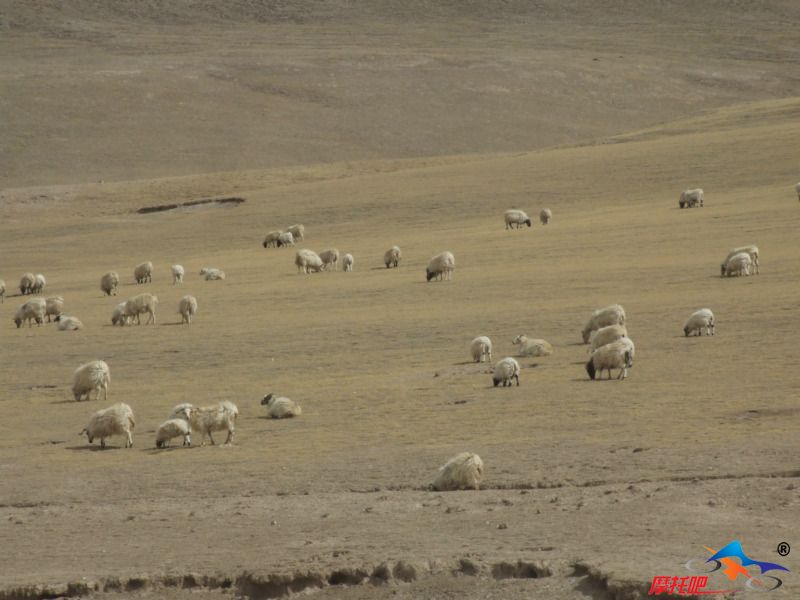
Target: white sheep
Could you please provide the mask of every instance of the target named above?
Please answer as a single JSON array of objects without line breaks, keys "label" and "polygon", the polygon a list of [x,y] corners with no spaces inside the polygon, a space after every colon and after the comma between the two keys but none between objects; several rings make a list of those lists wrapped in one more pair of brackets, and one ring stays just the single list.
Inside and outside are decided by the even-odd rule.
[{"label": "white sheep", "polygon": [[295,259],[295,264],[298,268],[298,273],[303,273],[307,274],[311,272],[319,272],[325,268],[321,257],[311,250],[302,249],[297,251]]},{"label": "white sheep", "polygon": [[285,397],[277,397],[271,393],[262,398],[261,405],[267,405],[267,415],[271,418],[276,419],[291,418],[302,414],[302,407],[290,399]]},{"label": "white sheep", "polygon": [[603,369],[608,371],[608,379],[611,379],[611,369],[620,369],[617,379],[625,379],[627,376],[627,369],[632,367],[635,351],[633,343],[630,338],[626,337],[606,345],[602,346],[593,352],[585,367],[591,379],[601,379]]},{"label": "white sheep", "polygon": [[401,249],[397,245],[393,246],[384,253],[384,262],[387,268],[398,267],[400,261],[402,257]]},{"label": "white sheep", "polygon": [[295,242],[293,234],[287,231],[281,233],[278,238],[277,243],[277,247],[290,246],[294,246]]},{"label": "white sheep", "polygon": [[137,283],[143,283],[152,281],[152,276],[153,266],[152,262],[149,261],[138,264],[135,268],[134,271],[134,277]]},{"label": "white sheep", "polygon": [[751,266],[757,275],[760,272],[759,249],[756,245],[751,245],[735,248],[730,250],[721,265],[721,275],[726,276],[727,266],[731,259],[738,254],[743,253],[748,254],[751,260]]},{"label": "white sheep", "polygon": [[687,337],[693,332],[698,336],[702,335],[702,331],[705,327],[706,335],[715,335],[715,318],[712,311],[706,307],[693,313],[689,318],[684,327],[684,332]]},{"label": "white sheep", "polygon": [[35,284],[35,274],[28,272],[22,275],[20,280],[19,287],[21,294],[25,295],[33,293],[33,289]]},{"label": "white sheep", "polygon": [[319,255],[322,261],[324,270],[330,270],[329,267],[332,267],[332,270],[337,271],[338,269],[338,264],[340,256],[338,249],[333,248],[322,251]]},{"label": "white sheep", "polygon": [[352,272],[354,264],[354,259],[353,255],[348,253],[343,256],[342,259],[343,268],[344,272]]},{"label": "white sheep", "polygon": [[279,230],[274,230],[276,231],[271,231],[267,233],[262,244],[264,248],[272,246],[276,246],[279,238],[283,232]]},{"label": "white sheep", "polygon": [[472,489],[479,490],[484,474],[484,464],[481,458],[475,453],[463,452],[450,459],[440,468],[437,476],[432,484],[432,488],[437,491],[451,491],[465,489]]},{"label": "white sheep", "polygon": [[179,303],[178,312],[182,317],[182,323],[191,324],[193,318],[197,311],[197,301],[195,297],[190,295],[186,295],[181,298]]},{"label": "white sheep", "polygon": [[704,199],[704,193],[703,189],[698,188],[694,189],[687,189],[682,192],[679,199],[679,207],[681,208],[703,207]]},{"label": "white sheep", "polygon": [[516,209],[511,209],[504,212],[505,229],[513,229],[513,224],[518,229],[524,224],[531,228],[532,221],[524,211]]},{"label": "white sheep", "polygon": [[540,211],[539,217],[542,225],[547,225],[552,218],[552,212],[549,208],[545,208]]},{"label": "white sheep", "polygon": [[603,327],[616,324],[625,325],[626,315],[623,307],[617,303],[597,310],[593,312],[591,317],[582,331],[583,344],[589,343],[591,333]]},{"label": "white sheep", "polygon": [[115,435],[126,435],[125,448],[133,447],[132,431],[135,426],[134,414],[130,406],[124,403],[117,403],[108,408],[94,412],[85,429],[81,431],[80,436],[86,433],[89,443],[93,443],[94,438],[100,438],[101,448],[105,448],[105,439]]},{"label": "white sheep", "polygon": [[96,393],[96,399],[98,399],[102,390],[104,402],[107,398],[107,392],[110,381],[110,370],[107,364],[101,360],[93,360],[78,367],[73,374],[73,385],[72,389],[75,401],[80,401],[85,397],[86,400],[90,400],[92,391]]},{"label": "white sheep", "polygon": [[619,339],[627,336],[627,330],[625,326],[617,324],[603,327],[594,332],[591,339],[590,353],[600,347],[618,340]]},{"label": "white sheep", "polygon": [[4,280],[0,279],[0,303],[4,303],[4,297],[6,289],[6,285]]},{"label": "white sheep", "polygon": [[101,289],[107,296],[115,295],[120,281],[118,273],[111,270],[102,276],[100,284]]},{"label": "white sheep", "polygon": [[305,229],[303,224],[296,224],[287,228],[285,232],[291,233],[295,241],[304,241],[304,233]]},{"label": "white sheep", "polygon": [[220,280],[224,280],[226,277],[225,272],[217,268],[205,267],[200,270],[200,275],[203,276],[206,281]]},{"label": "white sheep", "polygon": [[723,266],[722,270],[725,276],[750,276],[753,263],[750,255],[745,252],[740,252],[729,258]]},{"label": "white sheep", "polygon": [[534,357],[551,355],[553,351],[552,345],[548,342],[542,339],[531,339],[524,335],[518,335],[512,340],[512,345],[520,345],[518,356],[529,356]]},{"label": "white sheep", "polygon": [[189,417],[192,428],[201,433],[201,445],[205,445],[205,437],[208,436],[212,444],[215,444],[211,432],[227,430],[228,433],[225,444],[232,443],[235,431],[235,422],[239,413],[235,404],[229,401],[223,401],[215,405],[200,408],[196,408],[187,403],[176,405],[169,418],[179,418],[182,412],[189,410]]},{"label": "white sheep", "polygon": [[140,315],[144,313],[148,313],[147,325],[152,321],[153,326],[156,324],[156,317],[155,312],[158,302],[158,297],[147,292],[133,297],[127,300],[122,314],[130,318],[131,322],[135,318],[137,324],[141,324]]},{"label": "white sheep", "polygon": [[445,251],[433,257],[430,261],[426,269],[426,275],[428,283],[435,278],[442,280],[451,280],[455,265],[454,256],[451,252]]},{"label": "white sheep", "polygon": [[169,442],[176,437],[183,436],[183,446],[191,446],[191,426],[189,420],[182,418],[170,418],[159,425],[156,434],[156,448],[165,448],[169,446]]},{"label": "white sheep", "polygon": [[63,331],[69,331],[78,330],[83,328],[83,324],[78,318],[73,316],[60,315],[55,318],[57,325],[58,330]]},{"label": "white sheep", "polygon": [[34,320],[39,327],[43,323],[46,309],[46,302],[44,298],[33,298],[18,307],[13,320],[19,329],[24,321],[28,321],[29,327],[31,327]]},{"label": "white sheep", "polygon": [[51,317],[57,317],[62,314],[64,305],[64,301],[63,297],[59,296],[55,296],[46,299],[46,308],[45,313],[48,323],[52,321]]},{"label": "white sheep", "polygon": [[519,379],[520,367],[517,361],[511,357],[506,357],[498,362],[494,367],[493,372],[493,384],[496,388],[500,383],[504,387],[512,387],[512,380],[516,380],[516,385],[519,386]]},{"label": "white sheep", "polygon": [[34,284],[30,292],[36,294],[41,294],[46,286],[46,277],[42,274],[35,274]]},{"label": "white sheep", "polygon": [[485,336],[478,336],[471,341],[470,346],[470,354],[474,362],[484,362],[484,360],[491,362],[492,358],[492,343],[489,337]]},{"label": "white sheep", "polygon": [[171,271],[173,278],[173,285],[183,282],[185,271],[183,265],[176,264],[171,266]]},{"label": "white sheep", "polygon": [[130,324],[130,315],[126,311],[126,302],[122,302],[117,305],[112,313],[111,321],[113,325],[118,325],[122,326]]}]

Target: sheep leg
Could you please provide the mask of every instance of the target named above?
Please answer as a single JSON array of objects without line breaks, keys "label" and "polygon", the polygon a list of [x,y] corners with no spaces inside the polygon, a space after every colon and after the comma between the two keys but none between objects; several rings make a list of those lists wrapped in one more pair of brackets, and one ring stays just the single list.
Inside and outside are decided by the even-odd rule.
[{"label": "sheep leg", "polygon": [[214,441],[212,436],[211,431],[208,431],[208,436],[212,445],[216,445]]},{"label": "sheep leg", "polygon": [[232,444],[233,439],[234,435],[234,429],[232,428],[228,430],[228,435],[225,442],[225,445],[229,445]]},{"label": "sheep leg", "polygon": [[100,443],[101,448],[105,449],[105,438],[101,438]]},{"label": "sheep leg", "polygon": [[513,377],[516,381],[516,385],[518,386],[520,385],[519,381],[519,377],[516,373]]}]

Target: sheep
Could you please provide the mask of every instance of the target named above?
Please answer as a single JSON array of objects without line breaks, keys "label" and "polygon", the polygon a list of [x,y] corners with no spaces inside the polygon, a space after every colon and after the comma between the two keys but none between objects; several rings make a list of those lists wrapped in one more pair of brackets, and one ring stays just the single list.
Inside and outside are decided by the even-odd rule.
[{"label": "sheep", "polygon": [[393,267],[397,268],[402,257],[401,250],[397,245],[393,246],[384,253],[384,262],[387,268]]},{"label": "sheep", "polygon": [[112,313],[112,317],[111,319],[112,325],[118,325],[123,326],[130,323],[130,315],[126,311],[126,302],[121,302],[123,303],[119,303]]},{"label": "sheep", "polygon": [[530,339],[525,335],[517,335],[512,342],[512,344],[520,346],[518,354],[520,356],[529,356],[533,357],[542,356],[548,356],[552,354],[553,350],[552,345],[548,342],[542,339]]},{"label": "sheep", "polygon": [[291,233],[295,241],[304,241],[304,233],[305,229],[303,224],[296,224],[287,228],[286,232]]},{"label": "sheep", "polygon": [[426,275],[428,283],[435,278],[442,280],[451,280],[454,269],[454,257],[451,252],[445,251],[433,257],[430,261],[426,269]]},{"label": "sheep", "polygon": [[80,366],[74,371],[73,378],[73,385],[72,389],[75,401],[77,402],[84,398],[90,401],[92,392],[96,393],[96,398],[98,400],[102,389],[104,402],[107,398],[107,390],[110,383],[110,370],[107,364],[101,360],[94,360]]},{"label": "sheep", "polygon": [[177,264],[171,266],[171,271],[173,278],[173,285],[176,285],[178,283],[182,283],[185,272],[184,266]]},{"label": "sheep", "polygon": [[683,191],[680,196],[679,203],[679,208],[690,208],[699,206],[703,208],[704,196],[703,189],[697,188],[695,189],[688,189]]},{"label": "sheep", "polygon": [[321,257],[311,250],[302,249],[297,251],[295,259],[295,264],[298,268],[298,273],[303,273],[307,274],[311,272],[319,272],[325,268]]},{"label": "sheep", "polygon": [[354,259],[353,255],[348,253],[342,257],[343,268],[344,272],[352,272],[354,264]]},{"label": "sheep", "polygon": [[592,332],[603,327],[616,324],[625,325],[626,315],[623,307],[617,303],[594,311],[582,332],[583,344],[589,343],[590,336]]},{"label": "sheep", "polygon": [[84,328],[82,322],[76,317],[71,316],[59,315],[55,319],[59,331],[71,331],[80,329]]},{"label": "sheep", "polygon": [[95,412],[90,419],[86,427],[81,431],[80,435],[86,434],[90,445],[95,438],[100,438],[101,448],[105,448],[105,438],[115,435],[126,435],[125,448],[133,447],[132,431],[135,426],[134,414],[130,406],[124,403],[118,403],[107,408]]},{"label": "sheep", "polygon": [[200,275],[203,276],[206,281],[220,280],[224,280],[226,277],[225,272],[217,268],[205,267],[200,270]]},{"label": "sheep", "polygon": [[605,345],[627,336],[627,331],[624,325],[610,325],[599,329],[592,335],[591,340],[590,352],[592,352],[598,348]]},{"label": "sheep", "polygon": [[736,255],[740,253],[747,253],[751,260],[751,264],[754,269],[756,274],[758,274],[760,270],[759,268],[760,264],[759,259],[759,248],[755,245],[751,245],[735,248],[730,250],[721,265],[721,276],[725,276],[728,262]]},{"label": "sheep", "polygon": [[158,302],[157,296],[147,293],[143,293],[131,298],[126,301],[123,314],[132,320],[135,317],[137,324],[141,324],[140,317],[141,313],[148,313],[147,325],[151,322],[154,326],[156,323],[156,317],[155,312]]},{"label": "sheep", "polygon": [[0,279],[0,303],[4,303],[4,296],[6,289],[6,285],[4,280]]},{"label": "sheep", "polygon": [[31,293],[36,294],[41,294],[46,286],[46,277],[42,274],[36,274],[33,287],[31,289]]},{"label": "sheep", "polygon": [[545,208],[540,211],[539,217],[542,225],[547,225],[552,218],[552,212],[550,208]]},{"label": "sheep", "polygon": [[338,249],[333,248],[331,249],[325,250],[318,255],[322,261],[324,270],[328,270],[332,265],[332,270],[337,271],[338,269],[338,263],[340,255]]},{"label": "sheep", "polygon": [[187,407],[190,411],[190,421],[192,428],[201,432],[201,445],[205,445],[205,438],[208,434],[211,444],[215,444],[211,432],[216,431],[228,430],[228,434],[225,444],[232,443],[235,431],[235,422],[238,415],[238,409],[234,403],[227,401],[222,401],[216,405],[199,408],[195,408],[190,404],[182,404],[175,407],[169,418],[173,418]]},{"label": "sheep", "polygon": [[51,317],[58,317],[63,311],[64,303],[64,299],[60,296],[55,296],[46,299],[46,305],[45,316],[47,317],[47,321],[51,322]]},{"label": "sheep", "polygon": [[35,321],[39,327],[43,323],[46,309],[46,302],[44,298],[34,298],[19,306],[17,311],[13,320],[19,329],[24,321],[28,321],[29,327],[32,327],[32,322]]},{"label": "sheep", "polygon": [[107,296],[115,295],[120,281],[118,273],[111,270],[102,276],[100,284],[101,289]]},{"label": "sheep", "polygon": [[277,242],[279,238],[283,232],[279,230],[271,231],[267,233],[262,244],[264,248],[272,246],[277,246]]},{"label": "sheep", "polygon": [[753,262],[750,255],[745,252],[741,252],[732,256],[722,267],[723,276],[748,276],[750,275]]},{"label": "sheep", "polygon": [[701,336],[704,327],[706,331],[706,335],[715,335],[715,318],[712,311],[706,307],[693,313],[689,318],[684,327],[685,336],[688,337],[692,332],[696,332],[696,336]]},{"label": "sheep", "polygon": [[520,367],[518,363],[514,358],[506,357],[498,362],[494,367],[493,374],[493,384],[496,388],[500,383],[504,387],[512,387],[512,380],[516,380],[516,385],[519,386],[519,379]]},{"label": "sheep", "polygon": [[450,459],[440,468],[437,476],[431,486],[435,491],[451,491],[465,489],[479,490],[484,473],[484,465],[482,459],[475,453],[463,452]]},{"label": "sheep", "polygon": [[138,285],[139,284],[152,281],[152,276],[153,266],[152,262],[148,261],[140,264],[135,267],[134,272],[134,277]]},{"label": "sheep", "polygon": [[176,437],[183,436],[183,446],[191,446],[191,426],[188,420],[181,418],[170,418],[159,425],[156,435],[156,448],[165,448],[169,446],[169,441]]},{"label": "sheep", "polygon": [[484,362],[484,358],[490,363],[492,359],[492,343],[489,337],[485,336],[481,336],[474,338],[470,344],[470,354],[474,362]]},{"label": "sheep", "polygon": [[506,210],[504,214],[505,227],[508,230],[513,228],[513,224],[518,229],[524,224],[531,228],[532,221],[524,211],[516,209]]},{"label": "sheep", "polygon": [[294,246],[295,242],[293,234],[287,231],[280,234],[277,241],[277,247],[290,246]]},{"label": "sheep", "polygon": [[22,295],[27,295],[32,293],[35,282],[35,274],[28,272],[23,274],[20,280],[19,287],[20,291]]},{"label": "sheep", "polygon": [[191,324],[192,319],[197,312],[197,301],[195,297],[190,295],[184,295],[179,302],[178,312],[182,317],[181,323]]},{"label": "sheep", "polygon": [[262,398],[261,405],[267,405],[267,415],[271,418],[276,419],[287,418],[291,418],[302,414],[302,408],[296,403],[290,399],[285,397],[277,397],[271,393]]},{"label": "sheep", "polygon": [[593,352],[585,367],[588,374],[592,380],[601,378],[603,369],[608,371],[608,379],[611,379],[611,369],[621,369],[617,379],[625,379],[627,376],[627,369],[632,368],[635,351],[633,343],[630,338],[626,337],[606,345],[602,346]]}]

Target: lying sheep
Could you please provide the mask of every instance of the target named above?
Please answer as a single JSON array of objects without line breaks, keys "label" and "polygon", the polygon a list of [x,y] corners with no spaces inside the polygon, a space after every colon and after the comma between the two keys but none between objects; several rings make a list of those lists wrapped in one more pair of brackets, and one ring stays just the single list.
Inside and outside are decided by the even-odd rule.
[{"label": "lying sheep", "polygon": [[545,208],[541,210],[539,215],[541,224],[546,226],[552,218],[552,212],[549,208]]},{"label": "lying sheep", "polygon": [[338,270],[338,263],[340,256],[338,249],[333,248],[322,251],[319,255],[322,261],[324,270],[331,270],[329,267],[332,267],[332,270],[336,271]]},{"label": "lying sheep", "polygon": [[534,357],[551,355],[553,351],[552,345],[548,342],[542,339],[531,339],[524,335],[517,335],[511,343],[520,346],[518,354],[520,356],[530,356]]},{"label": "lying sheep", "polygon": [[387,268],[398,267],[400,261],[402,257],[401,253],[401,249],[395,245],[386,251],[384,255],[384,262]]},{"label": "lying sheep", "polygon": [[155,312],[158,302],[157,296],[147,293],[143,293],[128,299],[123,310],[123,314],[131,321],[135,318],[137,324],[141,324],[140,315],[144,313],[148,313],[147,325],[152,321],[153,326],[156,324],[156,317]]},{"label": "lying sheep", "polygon": [[504,214],[505,227],[507,230],[513,228],[513,224],[518,229],[524,224],[531,228],[532,221],[524,211],[516,209],[506,210]]},{"label": "lying sheep", "polygon": [[6,289],[6,285],[4,280],[0,279],[0,303],[4,303],[4,296]]},{"label": "lying sheep", "polygon": [[295,241],[304,241],[304,233],[305,229],[303,224],[296,224],[287,228],[286,232],[291,233]]},{"label": "lying sheep", "polygon": [[267,416],[274,419],[291,418],[302,414],[302,408],[296,403],[290,399],[285,397],[277,397],[271,393],[262,398],[261,405],[267,405]]},{"label": "lying sheep", "polygon": [[428,282],[435,278],[442,280],[451,280],[454,269],[454,257],[451,252],[445,251],[433,257],[430,261],[426,269],[426,277]]},{"label": "lying sheep", "polygon": [[45,313],[48,323],[52,321],[51,317],[57,317],[62,314],[64,305],[64,301],[63,297],[59,296],[55,296],[46,299],[46,308]]},{"label": "lying sheep", "polygon": [[192,319],[197,312],[197,301],[195,297],[190,295],[186,295],[181,298],[179,303],[178,312],[182,317],[182,323],[191,324]]},{"label": "lying sheep", "polygon": [[101,448],[105,448],[105,439],[115,435],[126,435],[125,448],[133,447],[132,431],[135,426],[134,414],[130,406],[123,403],[117,403],[110,407],[95,412],[90,419],[86,427],[81,431],[80,435],[86,434],[90,445],[95,438],[100,438]]},{"label": "lying sheep", "polygon": [[495,366],[493,372],[493,384],[496,388],[500,383],[504,387],[512,387],[512,380],[516,380],[516,385],[519,386],[519,379],[520,367],[517,361],[514,358],[508,357],[499,361]]},{"label": "lying sheep", "polygon": [[491,362],[492,358],[492,343],[489,337],[485,336],[481,336],[474,338],[470,344],[470,354],[474,362],[484,362],[484,360]]},{"label": "lying sheep", "polygon": [[293,234],[287,231],[280,234],[277,241],[277,247],[290,246],[294,246],[295,242]]},{"label": "lying sheep", "polygon": [[693,313],[689,318],[684,327],[684,332],[687,337],[693,332],[698,336],[702,335],[702,331],[705,327],[706,335],[715,335],[715,318],[712,311],[706,307]]},{"label": "lying sheep", "polygon": [[30,293],[37,294],[41,294],[46,286],[46,279],[43,274],[36,274],[34,279],[34,283]]},{"label": "lying sheep", "polygon": [[602,346],[593,352],[585,367],[587,372],[592,380],[601,378],[603,369],[608,371],[608,379],[611,379],[611,369],[621,369],[617,379],[625,379],[627,376],[627,369],[632,367],[635,352],[632,340],[628,336],[606,345]]},{"label": "lying sheep", "polygon": [[354,259],[353,255],[348,253],[343,256],[342,259],[343,268],[344,272],[352,272],[354,264]]},{"label": "lying sheep", "polygon": [[226,277],[225,272],[217,268],[204,267],[200,271],[200,275],[203,276],[206,281],[220,280],[224,280]]},{"label": "lying sheep", "polygon": [[731,249],[724,260],[721,264],[721,276],[726,276],[727,272],[727,265],[733,257],[740,253],[744,253],[748,254],[751,260],[751,267],[754,268],[756,274],[758,274],[760,270],[759,253],[759,249],[755,244],[732,249]]},{"label": "lying sheep", "polygon": [[177,418],[188,409],[191,428],[201,433],[201,445],[205,445],[205,437],[208,436],[212,444],[215,444],[211,432],[227,430],[228,433],[225,444],[232,443],[235,431],[235,422],[238,416],[238,409],[235,404],[229,401],[223,401],[215,405],[195,409],[190,403],[178,404],[172,411],[170,418]]},{"label": "lying sheep", "polygon": [[298,268],[298,273],[303,273],[308,274],[311,272],[320,272],[325,268],[321,257],[311,250],[302,249],[296,252],[295,264]]},{"label": "lying sheep", "polygon": [[101,289],[107,296],[116,295],[117,290],[119,283],[119,276],[115,271],[110,271],[103,275],[101,279],[100,285]]},{"label": "lying sheep", "polygon": [[703,189],[697,188],[695,189],[688,189],[683,191],[680,196],[679,203],[679,208],[690,208],[699,206],[703,208],[704,196]]},{"label": "lying sheep", "polygon": [[58,330],[63,331],[71,331],[78,330],[83,328],[83,324],[77,317],[71,316],[60,315],[55,318],[57,325]]},{"label": "lying sheep", "polygon": [[183,436],[183,446],[191,446],[191,426],[188,420],[181,418],[171,418],[161,423],[157,430],[155,443],[157,448],[165,448],[169,446],[170,441],[176,437]]},{"label": "lying sheep", "polygon": [[134,272],[134,277],[137,283],[139,284],[152,281],[152,276],[153,266],[152,262],[148,261],[140,264],[135,267]]},{"label": "lying sheep", "polygon": [[479,490],[484,474],[484,465],[482,459],[475,453],[463,452],[450,459],[440,468],[437,476],[432,485],[433,490],[440,491],[451,491],[465,489]]},{"label": "lying sheep", "polygon": [[582,331],[583,344],[589,343],[591,333],[603,327],[616,324],[625,325],[626,315],[623,307],[617,303],[594,311],[586,325]]},{"label": "lying sheep", "polygon": [[618,340],[619,339],[627,336],[627,331],[624,325],[611,325],[598,329],[591,338],[590,353],[600,347]]},{"label": "lying sheep", "polygon": [[20,280],[19,287],[20,291],[22,295],[27,295],[33,293],[33,289],[35,284],[35,275],[29,272],[23,274]]},{"label": "lying sheep", "polygon": [[173,278],[173,285],[183,282],[185,271],[182,265],[176,264],[171,266],[171,271]]},{"label": "lying sheep", "polygon": [[111,321],[113,325],[118,325],[122,326],[130,324],[130,315],[127,314],[125,309],[126,307],[126,302],[122,302],[117,305],[112,313]]},{"label": "lying sheep", "polygon": [[46,301],[42,298],[34,298],[19,306],[13,319],[18,329],[26,320],[31,328],[34,320],[38,326],[43,325],[46,308]]},{"label": "lying sheep", "polygon": [[72,389],[75,401],[79,401],[84,398],[90,401],[92,392],[96,393],[96,398],[98,400],[102,389],[104,402],[107,398],[107,390],[110,383],[110,371],[107,363],[101,360],[94,360],[80,366],[75,370],[73,377],[73,385]]},{"label": "lying sheep", "polygon": [[276,246],[279,238],[283,232],[279,230],[271,231],[267,233],[262,244],[265,249],[271,246]]},{"label": "lying sheep", "polygon": [[750,255],[745,252],[740,252],[728,259],[722,267],[723,276],[750,276],[753,262]]}]

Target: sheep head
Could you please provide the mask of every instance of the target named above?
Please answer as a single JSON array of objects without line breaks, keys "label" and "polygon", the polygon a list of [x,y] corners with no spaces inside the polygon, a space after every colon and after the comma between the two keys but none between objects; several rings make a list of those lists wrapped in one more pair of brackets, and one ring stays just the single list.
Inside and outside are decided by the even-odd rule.
[{"label": "sheep head", "polygon": [[585,368],[586,368],[587,373],[593,381],[595,378],[596,374],[596,370],[592,359],[590,359],[586,364]]}]

